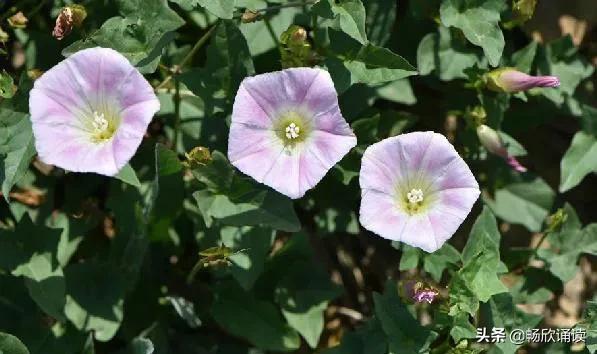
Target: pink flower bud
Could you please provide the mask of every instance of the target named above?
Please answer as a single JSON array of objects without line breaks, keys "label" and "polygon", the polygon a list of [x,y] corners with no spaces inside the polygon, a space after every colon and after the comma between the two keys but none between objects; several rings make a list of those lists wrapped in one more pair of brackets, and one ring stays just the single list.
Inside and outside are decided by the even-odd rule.
[{"label": "pink flower bud", "polygon": [[494,91],[511,93],[528,90],[537,87],[560,87],[560,82],[558,78],[554,76],[531,76],[512,68],[507,67],[494,70],[485,75],[486,83],[488,88]]},{"label": "pink flower bud", "polygon": [[477,127],[477,134],[480,141],[483,146],[491,153],[500,157],[504,159],[508,165],[518,172],[525,172],[528,170],[518,162],[515,157],[509,155],[507,149],[497,131],[487,126],[482,124]]}]

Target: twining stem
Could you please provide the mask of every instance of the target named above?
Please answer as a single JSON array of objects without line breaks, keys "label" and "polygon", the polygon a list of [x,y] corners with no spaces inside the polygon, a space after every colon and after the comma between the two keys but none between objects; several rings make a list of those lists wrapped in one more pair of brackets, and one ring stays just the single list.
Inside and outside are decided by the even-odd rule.
[{"label": "twining stem", "polygon": [[535,256],[536,256],[538,252],[540,247],[548,235],[549,233],[549,231],[545,231],[542,236],[541,238],[535,247],[533,252]]},{"label": "twining stem", "polygon": [[199,260],[194,266],[190,272],[187,276],[186,281],[187,285],[191,285],[193,283],[197,273],[198,273],[199,269],[200,271],[203,267],[203,263],[201,259],[199,259]]},{"label": "twining stem", "polygon": [[270,22],[268,19],[264,18],[263,20],[269,33],[277,47],[280,47],[280,43]]},{"label": "twining stem", "polygon": [[174,77],[174,76],[179,74],[182,69],[193,57],[197,52],[197,51],[203,47],[213,33],[219,22],[216,22],[211,28],[200,37],[193,47],[181,61],[180,63],[176,65],[171,68],[172,74],[165,78],[155,89],[156,90],[160,89],[166,86]]},{"label": "twining stem", "polygon": [[177,149],[181,118],[180,107],[181,103],[180,86],[180,81],[178,75],[174,75],[174,80],[175,88],[174,99],[175,120],[174,125],[173,148],[176,152]]}]

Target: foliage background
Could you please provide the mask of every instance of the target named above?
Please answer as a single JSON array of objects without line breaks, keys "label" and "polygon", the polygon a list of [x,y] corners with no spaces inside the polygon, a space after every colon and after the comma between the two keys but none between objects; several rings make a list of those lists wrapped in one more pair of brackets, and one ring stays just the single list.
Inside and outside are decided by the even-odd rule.
[{"label": "foliage background", "polygon": [[[0,352],[57,354],[88,353],[253,353],[291,351],[302,353],[438,353],[591,352],[597,350],[596,253],[597,116],[594,68],[597,63],[597,5],[592,1],[539,1],[534,17],[524,25],[506,29],[515,14],[509,0],[322,0],[318,3],[252,0],[89,0],[82,2],[89,14],[82,27],[60,42],[50,35],[60,8],[73,2],[66,0],[0,1],[0,26],[8,36],[0,48],[0,177],[4,199],[0,207]],[[280,43],[280,35],[293,23],[308,30],[308,61],[324,67],[331,73],[339,93],[342,112],[358,136],[359,144],[317,187],[295,203],[235,171],[225,158],[231,106],[238,84],[246,76],[280,69],[289,48]],[[28,91],[37,72],[47,70],[74,51],[98,45],[115,48],[129,58],[155,87],[162,105],[130,167],[116,178],[68,173],[36,160],[28,114]],[[386,137],[413,130],[432,130],[446,134],[469,164],[483,189],[483,196],[451,242],[433,255],[388,242],[361,229],[358,222],[360,156],[367,146]],[[550,345],[475,344],[475,327],[519,328],[581,326],[589,331],[586,345]],[[526,73],[559,75],[562,86],[513,95],[472,88],[477,77],[495,66],[515,66]],[[479,146],[469,112],[478,105],[487,111],[487,124],[504,132],[509,148],[531,171],[518,175]],[[441,290],[440,300],[431,305],[413,305],[398,295],[399,279],[423,278]],[[212,160],[205,165],[184,165],[184,154],[199,145],[212,151]],[[193,277],[200,251],[223,245],[231,250],[221,247]],[[545,217],[563,207],[566,222],[550,230]],[[29,20],[25,28],[12,28],[6,19],[21,10]],[[254,23],[240,23],[244,9],[261,10],[262,18]]]}]

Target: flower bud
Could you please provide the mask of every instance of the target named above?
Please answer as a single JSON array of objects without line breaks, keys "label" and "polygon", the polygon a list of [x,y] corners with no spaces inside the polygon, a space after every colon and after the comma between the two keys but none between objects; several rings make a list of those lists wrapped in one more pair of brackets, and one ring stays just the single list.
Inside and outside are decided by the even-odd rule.
[{"label": "flower bud", "polygon": [[519,25],[527,21],[532,18],[535,11],[536,3],[537,5],[537,0],[514,0],[512,8],[513,19],[507,27],[511,28],[516,25]]},{"label": "flower bud", "polygon": [[199,166],[203,166],[207,164],[212,160],[211,156],[210,149],[200,146],[194,148],[189,152],[184,154],[187,159],[186,164],[189,168],[193,168]]},{"label": "flower bud", "polygon": [[56,20],[55,26],[52,34],[56,39],[61,40],[72,32],[73,27],[80,27],[87,15],[86,11],[84,7],[80,5],[73,5],[62,8]]},{"label": "flower bud", "polygon": [[519,172],[525,172],[528,170],[518,162],[515,157],[509,155],[507,149],[502,140],[498,132],[491,128],[483,124],[478,126],[476,130],[479,139],[482,145],[491,153],[500,157],[504,159],[510,167]]},{"label": "flower bud", "polygon": [[244,23],[252,23],[257,21],[261,19],[261,14],[258,12],[247,9],[244,12],[241,17],[241,22]]},{"label": "flower bud", "polygon": [[559,230],[561,227],[566,221],[568,216],[566,212],[563,208],[559,208],[555,213],[548,216],[547,221],[546,219],[547,227],[547,232],[553,232]]},{"label": "flower bud", "polygon": [[25,16],[25,15],[20,11],[8,18],[7,23],[13,28],[24,28],[27,26],[28,20]]},{"label": "flower bud", "polygon": [[0,42],[1,44],[5,44],[9,40],[9,36],[1,27],[0,30]]},{"label": "flower bud", "polygon": [[284,68],[293,67],[310,66],[313,59],[313,55],[310,44],[307,38],[307,31],[302,27],[295,25],[291,25],[288,29],[281,34],[280,39],[281,46],[280,49],[281,53],[282,65]]},{"label": "flower bud", "polygon": [[27,75],[31,80],[35,80],[42,76],[44,72],[42,70],[35,68],[34,68],[27,71]]},{"label": "flower bud", "polygon": [[493,70],[485,75],[486,86],[490,89],[497,92],[506,92],[511,93],[528,90],[537,87],[559,87],[560,83],[559,79],[554,76],[531,76],[519,71],[514,68],[510,68],[506,67]]}]

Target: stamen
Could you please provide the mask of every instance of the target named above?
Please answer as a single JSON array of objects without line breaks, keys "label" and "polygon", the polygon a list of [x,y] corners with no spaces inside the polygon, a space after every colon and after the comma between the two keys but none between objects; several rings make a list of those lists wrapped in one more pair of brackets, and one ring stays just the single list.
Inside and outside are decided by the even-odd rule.
[{"label": "stamen", "polygon": [[285,134],[286,138],[290,139],[290,140],[298,138],[300,133],[300,127],[299,127],[294,123],[292,123],[286,127],[285,130]]},{"label": "stamen", "polygon": [[102,133],[108,129],[109,123],[107,119],[105,118],[104,113],[99,113],[96,111],[94,111],[92,124],[96,132],[101,133]]},{"label": "stamen", "polygon": [[420,189],[411,189],[411,191],[407,193],[407,198],[410,204],[416,204],[422,202],[424,199],[423,191]]}]

